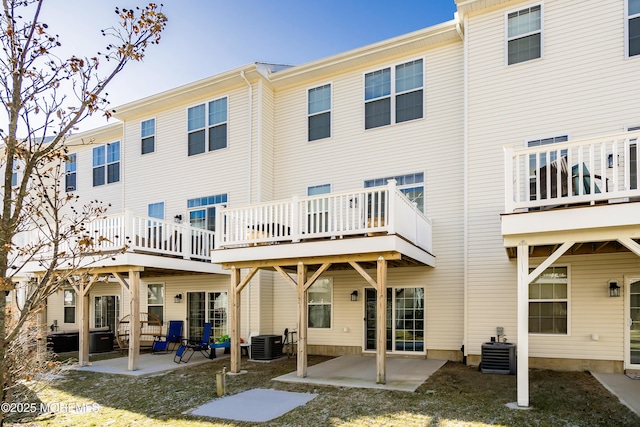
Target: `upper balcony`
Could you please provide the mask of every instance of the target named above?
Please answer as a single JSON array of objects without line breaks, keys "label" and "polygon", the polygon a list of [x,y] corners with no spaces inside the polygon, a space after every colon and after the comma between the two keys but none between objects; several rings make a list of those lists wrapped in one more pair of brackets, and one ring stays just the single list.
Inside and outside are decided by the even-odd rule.
[{"label": "upper balcony", "polygon": [[432,232],[431,221],[396,186],[396,182],[392,180],[385,186],[305,197],[293,197],[288,200],[257,204],[244,207],[220,209],[216,216],[216,239],[212,259],[213,263],[253,262],[263,260],[349,255],[387,252],[396,254],[398,261],[413,265],[434,265],[435,258],[432,254]]},{"label": "upper balcony", "polygon": [[[214,245],[214,232],[184,224],[143,216],[134,215],[130,210],[123,213],[97,218],[84,225],[76,239],[65,241],[59,250],[71,257],[81,252],[86,258],[82,265],[118,266],[127,265],[173,270],[182,270],[192,272],[222,272],[219,267],[215,267],[210,264],[211,249]],[[37,231],[29,236],[20,236],[23,240],[27,239],[31,242],[44,241]],[[48,259],[52,254],[46,250],[49,246],[45,246],[39,259]]]},{"label": "upper balcony", "polygon": [[559,233],[563,233],[570,239],[600,241],[609,239],[613,228],[630,227],[638,224],[640,216],[640,203],[630,203],[640,200],[640,176],[638,172],[638,142],[640,131],[519,149],[505,147],[505,212],[502,216],[502,232],[506,246],[514,246],[526,236],[526,241],[553,244]]}]

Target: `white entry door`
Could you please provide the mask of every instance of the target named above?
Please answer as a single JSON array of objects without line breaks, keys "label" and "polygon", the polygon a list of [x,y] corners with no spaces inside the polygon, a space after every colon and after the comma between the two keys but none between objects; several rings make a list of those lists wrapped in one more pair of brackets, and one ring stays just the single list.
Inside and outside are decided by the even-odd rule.
[{"label": "white entry door", "polygon": [[625,367],[628,369],[640,369],[640,279],[635,278],[628,281],[626,285],[625,300],[625,361]]}]

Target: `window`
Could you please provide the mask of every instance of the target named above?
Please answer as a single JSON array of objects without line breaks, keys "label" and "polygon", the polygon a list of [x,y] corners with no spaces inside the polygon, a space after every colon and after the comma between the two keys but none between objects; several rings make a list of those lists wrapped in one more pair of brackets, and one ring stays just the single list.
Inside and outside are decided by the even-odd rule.
[{"label": "window", "polygon": [[164,218],[164,202],[159,202],[157,203],[152,203],[148,205],[148,216],[152,218],[155,218],[163,220]]},{"label": "window", "polygon": [[331,85],[329,84],[308,90],[308,141],[312,141],[330,137],[331,131]]},{"label": "window", "polygon": [[76,180],[77,176],[77,172],[76,153],[72,153],[67,156],[65,163],[65,191],[68,192],[75,191],[77,188],[77,182]]},{"label": "window", "polygon": [[76,323],[76,292],[72,289],[63,289],[63,308],[64,306],[63,321],[65,323]]},{"label": "window", "polygon": [[208,302],[209,309],[208,318],[212,326],[212,337],[217,338],[228,334],[227,317],[227,313],[228,299],[227,292],[210,292]]},{"label": "window", "polygon": [[529,8],[507,14],[507,63],[510,65],[542,57],[542,9],[540,4]]},{"label": "window", "polygon": [[331,328],[332,285],[332,278],[326,278],[322,279],[318,279],[308,290],[308,328]]},{"label": "window", "polygon": [[387,185],[390,179],[395,179],[396,181],[397,188],[413,202],[417,204],[418,209],[422,212],[424,212],[424,173],[415,173],[399,176],[394,176],[369,180],[364,181],[364,187],[367,188]]},{"label": "window", "polygon": [[529,333],[554,334],[568,334],[568,296],[569,292],[568,267],[549,267],[538,278],[529,285]]},{"label": "window", "polygon": [[215,231],[215,205],[227,203],[227,195],[225,194],[205,197],[188,200],[188,210],[190,226]]},{"label": "window", "polygon": [[155,315],[164,323],[164,284],[148,284],[147,289],[147,309],[148,313]]},{"label": "window", "polygon": [[423,117],[423,59],[413,61],[365,74],[365,129],[369,129],[388,125],[392,123],[398,123],[416,119]]},{"label": "window", "polygon": [[141,154],[146,154],[151,153],[155,151],[155,119],[149,119],[141,123]]},{"label": "window", "polygon": [[93,187],[102,185],[117,182],[120,180],[120,142],[116,142],[93,148]]},{"label": "window", "polygon": [[206,151],[213,151],[227,147],[227,98],[225,97],[208,103],[192,107],[188,109],[188,156],[204,153]]},{"label": "window", "polygon": [[[637,139],[635,138],[630,140],[629,151],[629,167],[630,185],[630,189],[638,189],[638,166]],[[640,126],[636,126],[634,127],[629,127],[628,130],[630,132],[634,132],[640,130]]]},{"label": "window", "polygon": [[627,53],[629,57],[640,54],[640,0],[628,0],[627,9],[627,48]]},{"label": "window", "polygon": [[[547,190],[546,186],[547,178],[547,170],[546,166],[548,161],[554,163],[557,159],[557,150],[551,152],[547,160],[547,153],[531,154],[529,157],[530,200],[538,200],[537,193],[537,187],[536,183],[538,174],[540,174],[541,178],[540,188],[541,192],[539,199],[545,199],[549,197],[557,197],[557,183],[553,184],[557,179],[557,175],[551,174],[552,189],[550,195],[547,195]],[[568,140],[568,135],[559,136],[527,141],[527,147],[536,147],[569,141]],[[562,177],[561,188],[567,188],[566,177]],[[565,158],[568,154],[567,150],[561,150],[560,155]],[[561,194],[561,196],[566,196],[566,194]]]}]

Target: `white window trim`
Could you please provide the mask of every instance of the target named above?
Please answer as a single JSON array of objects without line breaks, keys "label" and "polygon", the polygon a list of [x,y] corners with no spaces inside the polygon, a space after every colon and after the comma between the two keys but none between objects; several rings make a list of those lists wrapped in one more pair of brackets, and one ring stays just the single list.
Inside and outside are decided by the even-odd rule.
[{"label": "white window trim", "polygon": [[[123,169],[123,145],[120,139],[112,141],[113,142],[98,145],[93,148],[97,148],[103,146],[105,150],[105,159],[104,163],[96,167],[93,160],[94,152],[95,151],[91,150],[92,160],[91,178],[92,182],[92,188],[106,186],[119,183],[122,181]],[[119,168],[119,177],[117,181],[112,182],[108,182],[108,166],[117,163],[120,165]],[[93,181],[93,172],[96,168],[101,166],[105,167],[104,168],[104,183],[99,185],[95,185]],[[116,144],[117,142],[119,145],[119,156],[117,162],[109,162],[108,158],[109,154],[108,150],[109,145]]]},{"label": "white window trim", "polygon": [[[69,157],[74,156],[75,160],[74,164],[75,164],[76,169],[75,171],[71,173],[67,171],[67,164],[72,164],[66,161],[65,162],[65,176],[63,180],[63,181],[65,185],[65,192],[74,192],[78,190],[78,170],[77,172],[78,164],[78,157],[79,157],[77,152],[73,152],[66,155]],[[71,191],[66,185],[66,177],[71,174],[75,175],[75,186]]]},{"label": "white window trim", "polygon": [[[366,132],[373,131],[377,129],[382,129],[407,123],[413,123],[417,121],[426,119],[426,56],[418,56],[420,57],[409,58],[405,60],[388,63],[366,71],[362,73],[362,119],[361,128]],[[423,78],[421,90],[423,91],[423,113],[421,118],[409,120],[398,123],[396,121],[396,97],[399,95],[419,90],[419,88],[401,92],[396,92],[396,87],[395,80],[396,74],[395,67],[400,65],[419,60],[423,60]],[[368,100],[366,98],[366,75],[378,71],[386,69],[388,67],[391,71],[391,77],[390,81],[391,87],[389,96],[390,98],[390,124],[366,129],[366,110],[365,105],[369,102],[385,98],[387,96]]]},{"label": "white window trim", "polygon": [[[329,140],[333,138],[334,130],[333,124],[334,114],[334,107],[333,103],[334,99],[334,89],[333,80],[325,83],[312,86],[306,88],[306,115],[307,121],[306,125],[307,135],[307,143],[314,143],[318,141],[324,141]],[[324,138],[317,139],[309,142],[308,133],[309,118],[326,112],[330,112],[330,127],[329,136]],[[308,111],[309,103],[309,94],[310,90],[322,87],[327,85],[331,86],[330,87],[330,106],[328,110],[325,110],[311,114],[310,115]]]},{"label": "white window trim", "polygon": [[418,172],[406,173],[384,174],[383,177],[379,176],[371,178],[367,178],[362,181],[363,188],[368,188],[363,185],[368,181],[379,179],[385,179],[391,177],[396,177],[400,176],[413,175],[421,173],[423,174],[423,180],[421,183],[405,184],[397,184],[397,189],[401,190],[407,188],[412,188],[422,184],[423,190],[424,198],[424,203],[422,212],[426,214],[426,205],[427,201],[426,196],[426,181],[427,171],[416,171]]},{"label": "white window trim", "polygon": [[[145,156],[153,154],[157,152],[157,120],[155,116],[153,117],[149,117],[145,119],[140,121],[140,154],[141,156]],[[142,135],[142,123],[143,123],[150,120],[154,120],[154,132],[152,136],[154,137],[154,149],[153,151],[148,153],[142,154],[142,140],[151,136],[151,135],[144,137]]]},{"label": "white window trim", "polygon": [[[509,10],[504,14],[504,67],[511,67],[539,60],[544,59],[545,50],[544,35],[544,5],[541,1],[541,3],[532,4],[525,7],[522,6],[515,9]],[[509,14],[534,7],[536,6],[540,6],[541,19],[540,30],[524,33],[510,39],[508,33],[508,18]],[[540,33],[540,57],[527,60],[512,64],[509,64],[508,53],[508,44],[510,40],[526,37],[526,36],[538,33]]]},{"label": "white window trim", "polygon": [[[167,301],[166,282],[149,282],[146,286],[147,290],[146,305],[148,311],[149,307],[155,307],[162,306],[162,314],[163,312],[162,321],[163,325],[168,323],[166,320],[166,307]],[[150,285],[162,285],[163,300],[163,304],[149,304],[148,290]]]},{"label": "white window trim", "polygon": [[624,59],[633,59],[640,56],[640,55],[636,55],[630,56],[629,53],[629,21],[633,18],[640,17],[640,13],[629,16],[629,9],[628,4],[629,0],[624,0]]},{"label": "white window trim", "polygon": [[[187,148],[186,153],[186,157],[191,158],[217,152],[228,150],[230,146],[229,132],[230,112],[230,96],[226,94],[224,95],[195,104],[189,105],[185,110],[185,124]],[[205,151],[197,154],[189,155],[188,150],[188,137],[190,132],[195,132],[195,130],[189,131],[188,124],[188,113],[190,108],[196,107],[200,105],[205,105]],[[209,109],[209,103],[220,100],[226,98],[227,98],[227,116],[225,121],[214,125],[208,125]],[[211,151],[209,149],[209,127],[216,127],[221,125],[226,123],[226,148],[218,149]]]},{"label": "white window trim", "polygon": [[[556,265],[552,264],[549,268],[554,267],[563,267],[567,268],[567,296],[566,300],[567,304],[567,334],[540,333],[534,333],[528,332],[528,336],[555,337],[571,337],[571,275],[571,264],[560,264]],[[546,299],[532,300],[529,298],[527,298],[527,307],[529,306],[529,302],[564,302],[564,299]],[[529,267],[534,270],[538,265],[533,265]],[[527,287],[527,295],[529,292],[529,287]]]},{"label": "white window trim", "polygon": [[[327,304],[328,303],[309,303],[309,294],[307,290],[307,299],[306,303],[307,307],[307,324],[306,326],[309,331],[332,331],[334,328],[335,298],[334,286],[335,286],[333,277],[321,277],[318,279],[329,279],[331,282],[331,302]],[[309,306],[313,305],[328,305],[331,307],[330,322],[330,328],[312,327],[309,326]],[[310,289],[314,285],[311,285]]]},{"label": "white window trim", "polygon": [[[73,288],[63,288],[63,292],[62,296],[63,302],[62,320],[62,324],[70,325],[77,324],[77,300],[78,296]],[[74,297],[75,303],[72,305],[66,305],[65,300],[65,291],[69,291],[75,294],[75,299]],[[65,311],[66,308],[70,308],[73,307],[74,311],[74,322],[70,323],[66,322]]]}]

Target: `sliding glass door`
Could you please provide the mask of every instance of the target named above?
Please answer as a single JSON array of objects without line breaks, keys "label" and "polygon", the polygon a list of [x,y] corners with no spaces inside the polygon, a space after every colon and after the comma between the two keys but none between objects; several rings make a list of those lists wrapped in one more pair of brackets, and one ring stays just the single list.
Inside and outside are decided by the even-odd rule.
[{"label": "sliding glass door", "polygon": [[[392,352],[421,352],[425,351],[424,338],[424,288],[408,288],[396,287],[387,289],[386,342],[386,350]],[[374,351],[376,347],[377,300],[377,291],[368,287],[365,291],[365,351]]]}]

